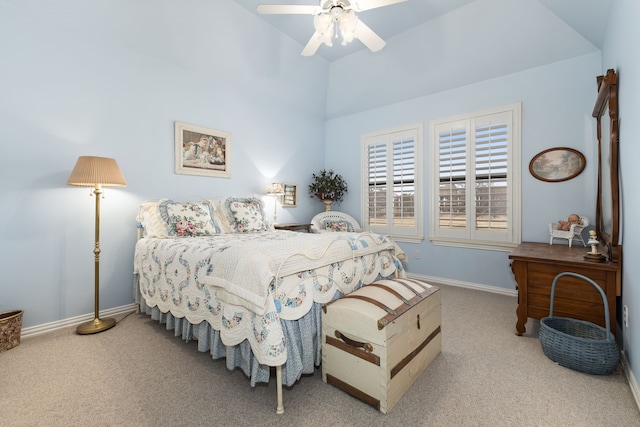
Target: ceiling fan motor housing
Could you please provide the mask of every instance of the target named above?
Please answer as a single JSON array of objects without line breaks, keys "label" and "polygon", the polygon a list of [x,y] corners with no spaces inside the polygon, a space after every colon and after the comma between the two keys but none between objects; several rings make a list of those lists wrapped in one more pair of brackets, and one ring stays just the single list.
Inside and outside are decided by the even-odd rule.
[{"label": "ceiling fan motor housing", "polygon": [[336,22],[340,20],[344,13],[344,11],[343,7],[338,5],[339,6],[332,6],[329,12],[332,18]]},{"label": "ceiling fan motor housing", "polygon": [[321,4],[321,8],[326,11],[331,11],[333,8],[338,7],[342,9],[343,11],[348,9],[352,6],[348,0],[328,0],[322,3]]}]

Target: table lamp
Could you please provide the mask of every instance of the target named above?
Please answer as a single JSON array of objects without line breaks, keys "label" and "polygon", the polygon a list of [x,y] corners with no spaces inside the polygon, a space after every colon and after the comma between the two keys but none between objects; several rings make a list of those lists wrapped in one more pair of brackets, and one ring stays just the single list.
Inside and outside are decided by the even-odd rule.
[{"label": "table lamp", "polygon": [[268,187],[267,192],[267,194],[273,196],[274,198],[274,218],[273,223],[277,225],[277,196],[281,196],[285,194],[284,187],[285,186],[281,183],[273,183]]}]

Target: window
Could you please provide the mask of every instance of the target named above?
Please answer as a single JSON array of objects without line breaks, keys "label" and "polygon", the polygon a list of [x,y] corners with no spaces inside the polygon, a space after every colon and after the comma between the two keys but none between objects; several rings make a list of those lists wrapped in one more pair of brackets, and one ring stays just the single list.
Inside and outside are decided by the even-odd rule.
[{"label": "window", "polygon": [[422,145],[423,123],[419,123],[403,127],[362,135],[362,202],[362,219],[364,227],[380,234],[390,235],[400,241],[416,241],[424,239],[422,199],[423,188],[422,181]]},{"label": "window", "polygon": [[458,246],[505,248],[520,242],[520,138],[521,104],[516,104],[503,107],[450,118],[431,121],[430,126],[431,137],[430,154],[431,163],[430,238],[434,243]]}]

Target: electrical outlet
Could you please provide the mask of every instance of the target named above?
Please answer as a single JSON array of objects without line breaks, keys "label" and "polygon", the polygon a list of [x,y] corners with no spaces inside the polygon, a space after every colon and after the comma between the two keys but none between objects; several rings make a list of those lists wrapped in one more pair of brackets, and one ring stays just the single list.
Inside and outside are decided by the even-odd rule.
[{"label": "electrical outlet", "polygon": [[629,325],[629,317],[628,308],[625,304],[623,307],[623,323],[624,327],[628,327]]},{"label": "electrical outlet", "polygon": [[420,259],[421,257],[421,255],[420,250],[416,250],[415,253],[415,257],[416,259]]}]

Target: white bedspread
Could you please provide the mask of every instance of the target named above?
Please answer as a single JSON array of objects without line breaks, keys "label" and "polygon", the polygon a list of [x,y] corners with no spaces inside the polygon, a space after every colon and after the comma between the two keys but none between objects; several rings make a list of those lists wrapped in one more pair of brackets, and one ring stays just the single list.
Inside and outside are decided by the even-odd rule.
[{"label": "white bedspread", "polygon": [[325,303],[335,298],[337,292],[348,294],[360,285],[372,282],[380,275],[388,276],[398,270],[405,275],[400,261],[405,255],[394,242],[381,236],[368,233],[334,233],[312,234],[283,231],[271,231],[261,233],[233,234],[188,238],[153,239],[145,238],[137,241],[134,259],[134,272],[140,275],[140,292],[149,306],[158,306],[162,312],[170,312],[177,317],[185,317],[195,325],[205,320],[218,330],[225,345],[235,345],[247,338],[258,361],[272,367],[286,362],[286,346],[279,319],[295,320],[307,313],[314,302]]}]

